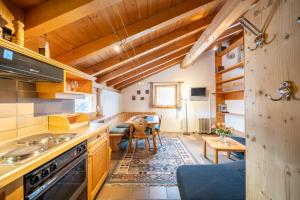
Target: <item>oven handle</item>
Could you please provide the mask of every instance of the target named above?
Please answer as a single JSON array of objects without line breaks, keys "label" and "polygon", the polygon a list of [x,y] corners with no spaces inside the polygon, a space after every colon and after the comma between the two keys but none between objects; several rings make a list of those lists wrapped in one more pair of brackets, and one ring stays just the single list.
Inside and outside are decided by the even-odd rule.
[{"label": "oven handle", "polygon": [[82,160],[87,159],[87,153],[85,153],[80,156],[80,157],[77,158],[61,170],[55,174],[52,178],[48,179],[45,183],[36,189],[31,193],[25,196],[25,199],[28,200],[33,200],[45,192],[50,188],[57,182],[62,178],[70,171],[74,168],[73,167],[80,163]]}]

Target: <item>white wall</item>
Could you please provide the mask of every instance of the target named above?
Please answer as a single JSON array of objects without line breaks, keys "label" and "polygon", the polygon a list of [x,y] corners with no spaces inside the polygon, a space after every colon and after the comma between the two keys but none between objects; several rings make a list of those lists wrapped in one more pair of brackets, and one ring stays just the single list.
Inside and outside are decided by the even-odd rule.
[{"label": "white wall", "polygon": [[108,117],[119,113],[122,112],[122,95],[119,93],[112,91],[103,89],[101,93],[100,101],[102,112],[105,117]]},{"label": "white wall", "polygon": [[[215,93],[215,78],[214,63],[215,61],[214,52],[207,52],[198,58],[193,65],[186,69],[180,69],[179,64],[171,68],[153,76],[139,83],[133,85],[127,88],[122,91],[123,101],[123,110],[135,112],[144,111],[154,111],[163,116],[162,125],[162,130],[168,132],[181,132],[185,131],[184,125],[185,117],[184,102],[182,109],[152,109],[149,105],[149,94],[145,94],[145,90],[150,88],[149,82],[171,82],[183,81],[182,90],[182,97],[188,99],[190,87],[206,87],[211,92]],[[199,118],[209,118],[209,101],[188,101],[188,104],[189,132],[196,132],[199,130],[198,123]],[[212,98],[211,107],[213,117],[215,117],[215,96],[211,94]],[[137,100],[132,101],[131,96],[136,95]],[[136,94],[136,90],[141,90],[141,95]],[[145,100],[140,100],[140,97],[145,97]]]}]

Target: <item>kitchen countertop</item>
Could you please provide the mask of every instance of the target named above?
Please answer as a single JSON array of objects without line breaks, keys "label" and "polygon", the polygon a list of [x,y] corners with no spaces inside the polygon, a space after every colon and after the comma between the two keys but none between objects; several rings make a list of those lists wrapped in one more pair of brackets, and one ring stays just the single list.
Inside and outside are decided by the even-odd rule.
[{"label": "kitchen countertop", "polygon": [[[33,170],[45,163],[58,156],[74,146],[91,137],[98,132],[103,130],[108,127],[108,124],[92,123],[89,124],[76,129],[69,131],[69,133],[76,133],[77,135],[69,141],[65,142],[50,149],[42,153],[35,157],[29,159],[19,164],[11,165],[0,165],[0,188],[1,188],[9,184]],[[59,132],[54,132],[57,133]]]}]

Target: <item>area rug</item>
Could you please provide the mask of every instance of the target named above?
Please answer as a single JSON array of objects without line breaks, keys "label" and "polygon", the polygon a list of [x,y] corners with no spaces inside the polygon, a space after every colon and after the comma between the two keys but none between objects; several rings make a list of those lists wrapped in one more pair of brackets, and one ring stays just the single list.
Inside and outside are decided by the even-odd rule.
[{"label": "area rug", "polygon": [[148,153],[142,147],[142,142],[140,139],[139,148],[135,149],[133,153],[126,152],[122,159],[116,167],[113,172],[108,179],[107,184],[134,184],[157,185],[166,185],[171,186],[177,184],[176,177],[176,170],[179,166],[184,165],[196,164],[195,160],[191,154],[178,137],[169,137],[162,137],[162,141],[163,145],[161,147],[158,140],[158,150],[156,154]]}]

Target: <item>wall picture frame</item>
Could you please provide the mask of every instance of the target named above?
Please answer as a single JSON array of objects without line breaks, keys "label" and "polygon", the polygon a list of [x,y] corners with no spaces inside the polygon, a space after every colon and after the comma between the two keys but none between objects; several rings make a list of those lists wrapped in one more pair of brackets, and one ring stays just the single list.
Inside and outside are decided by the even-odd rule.
[{"label": "wall picture frame", "polygon": [[132,96],[132,101],[135,101],[136,100],[136,96]]},{"label": "wall picture frame", "polygon": [[145,90],[145,94],[149,94],[150,93],[149,90]]},{"label": "wall picture frame", "polygon": [[139,90],[137,90],[137,95],[140,95],[141,93],[141,91]]},{"label": "wall picture frame", "polygon": [[140,100],[144,101],[142,100],[146,99],[144,97],[140,97]]}]

